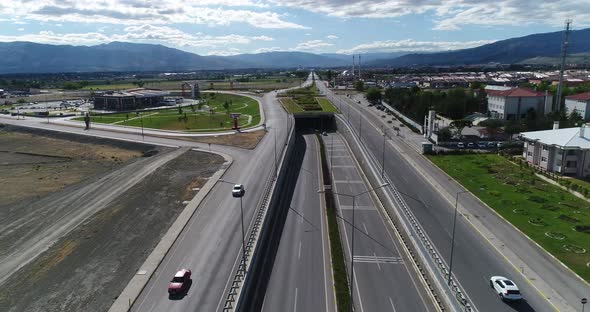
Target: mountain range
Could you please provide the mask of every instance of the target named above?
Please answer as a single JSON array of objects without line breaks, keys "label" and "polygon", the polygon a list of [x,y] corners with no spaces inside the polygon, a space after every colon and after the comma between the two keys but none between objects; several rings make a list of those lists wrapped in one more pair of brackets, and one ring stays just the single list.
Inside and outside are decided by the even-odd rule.
[{"label": "mountain range", "polygon": [[[178,71],[265,68],[330,67],[347,67],[352,65],[352,55],[333,53],[317,54],[293,51],[235,55],[231,56],[203,56],[155,44],[146,44],[115,42],[93,46],[52,45],[28,42],[0,42],[0,73],[40,73],[118,71]],[[541,60],[552,60],[559,56],[563,32],[551,32],[498,41],[475,48],[433,53],[401,52],[377,53],[362,53],[362,66],[367,67],[394,67],[479,64],[496,63],[510,64],[533,60],[537,63]],[[590,28],[570,32],[569,53],[576,54],[590,52]]]}]

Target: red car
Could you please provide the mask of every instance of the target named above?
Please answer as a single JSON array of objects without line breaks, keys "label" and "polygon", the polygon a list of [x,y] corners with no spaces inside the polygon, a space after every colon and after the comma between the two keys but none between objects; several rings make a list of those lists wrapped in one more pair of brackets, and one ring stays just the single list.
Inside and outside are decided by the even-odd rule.
[{"label": "red car", "polygon": [[186,269],[182,269],[177,272],[174,277],[171,281],[168,288],[168,293],[171,295],[181,294],[187,291],[190,284],[191,274],[191,270]]}]

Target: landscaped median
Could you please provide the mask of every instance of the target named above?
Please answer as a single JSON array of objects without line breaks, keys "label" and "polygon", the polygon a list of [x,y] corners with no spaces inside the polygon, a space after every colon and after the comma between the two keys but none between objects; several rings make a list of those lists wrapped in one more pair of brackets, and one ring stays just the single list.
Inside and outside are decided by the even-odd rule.
[{"label": "landscaped median", "polygon": [[428,156],[430,160],[455,179],[480,199],[561,261],[587,281],[590,281],[590,203],[575,196],[566,191],[535,176],[533,169],[518,165],[500,156],[493,154],[485,154],[475,155],[462,155]]},{"label": "landscaped median", "polygon": [[329,186],[325,190],[325,197],[328,225],[328,229],[330,245],[332,269],[337,306],[337,311],[348,311],[350,304],[351,296],[350,296],[347,271],[345,260],[344,251],[342,245],[338,224],[338,215],[334,198],[331,188],[332,184],[323,141],[319,135],[316,136],[320,145],[320,150],[322,170],[322,175],[325,186]]},{"label": "landscaped median", "polygon": [[307,87],[291,90],[284,94],[280,100],[283,106],[289,113],[316,112],[338,112],[338,109],[326,98],[320,95],[317,85],[313,84]]},{"label": "landscaped median", "polygon": [[[240,113],[238,120],[239,127],[253,127],[259,124],[261,120],[261,114],[258,102],[250,97],[224,93],[204,93],[200,103],[189,106],[176,107],[154,110],[147,110],[109,114],[103,114],[91,115],[91,123],[96,123],[157,129],[196,132],[225,131],[233,128],[234,124],[233,118],[230,113]],[[83,116],[73,120],[83,121]]]}]

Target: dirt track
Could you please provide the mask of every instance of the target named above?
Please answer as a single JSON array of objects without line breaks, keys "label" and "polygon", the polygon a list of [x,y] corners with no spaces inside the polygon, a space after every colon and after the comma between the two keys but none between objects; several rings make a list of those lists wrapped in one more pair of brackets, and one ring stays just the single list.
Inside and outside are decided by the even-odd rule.
[{"label": "dirt track", "polygon": [[[131,159],[126,162],[113,160],[112,169],[61,187],[56,191],[45,190],[39,194],[0,204],[0,228],[9,229],[0,233],[0,263],[15,264],[7,260],[22,256],[31,249],[43,248],[36,243],[45,238],[36,236],[58,225],[65,235],[59,235],[49,249],[14,273],[0,287],[0,311],[106,311],[110,305],[139,267],[184,206],[182,202],[195,196],[193,189],[205,184],[203,177],[208,177],[220,167],[223,161],[221,157],[204,153],[182,150],[162,151],[156,155],[148,158]],[[22,161],[22,166],[33,166],[40,161],[52,166],[61,166],[71,160],[72,156],[44,153],[33,151],[43,156],[26,154],[4,153],[6,162]],[[63,223],[79,213],[92,213],[81,223]],[[154,147],[130,144],[132,153],[139,153]],[[88,208],[87,201],[97,207],[104,203],[104,208],[93,210]],[[113,148],[122,143],[107,141],[101,142]],[[22,250],[31,241],[33,247]]]}]

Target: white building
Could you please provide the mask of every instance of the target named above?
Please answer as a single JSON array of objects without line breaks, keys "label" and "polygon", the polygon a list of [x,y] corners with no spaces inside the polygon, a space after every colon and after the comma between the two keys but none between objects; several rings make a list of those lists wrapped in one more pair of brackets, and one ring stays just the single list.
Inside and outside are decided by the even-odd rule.
[{"label": "white building", "polygon": [[546,92],[538,92],[530,89],[522,88],[512,88],[505,90],[487,90],[488,110],[494,118],[506,120],[520,119],[525,117],[528,110],[533,109],[539,114],[546,114],[551,112],[552,102],[552,96]]},{"label": "white building", "polygon": [[553,130],[526,132],[521,133],[521,136],[525,141],[523,156],[528,162],[546,171],[560,173],[566,175],[570,175],[584,178],[590,175],[590,129],[584,125],[581,127],[558,129],[555,125]]},{"label": "white building", "polygon": [[588,93],[583,93],[565,97],[565,106],[569,115],[575,110],[581,115],[584,120],[590,120],[590,92],[586,92]]}]

